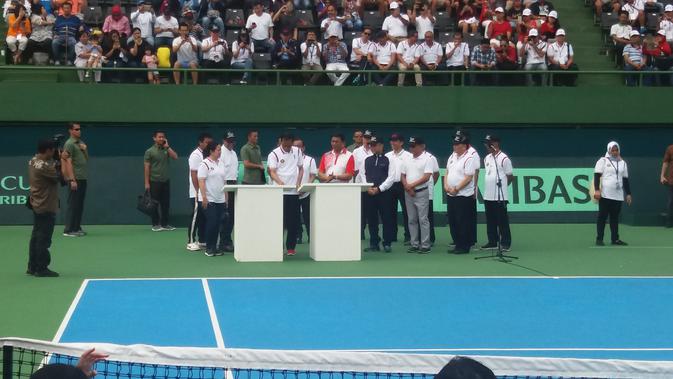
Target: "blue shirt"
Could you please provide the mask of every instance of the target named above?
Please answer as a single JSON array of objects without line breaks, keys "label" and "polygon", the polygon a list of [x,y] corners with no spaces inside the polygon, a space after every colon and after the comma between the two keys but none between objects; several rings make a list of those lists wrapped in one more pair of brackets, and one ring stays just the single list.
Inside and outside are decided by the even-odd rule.
[{"label": "blue shirt", "polygon": [[68,17],[61,16],[57,16],[54,27],[54,34],[57,36],[66,36],[75,38],[78,32],[81,25],[81,21],[76,15],[72,15]]},{"label": "blue shirt", "polygon": [[41,0],[41,4],[48,14],[53,14],[53,12],[51,0]]},{"label": "blue shirt", "polygon": [[378,187],[387,179],[389,170],[389,159],[384,155],[378,155],[374,154],[374,155],[367,157],[364,161],[366,182],[371,183],[376,187]]},{"label": "blue shirt", "polygon": [[472,64],[476,63],[488,65],[496,63],[496,56],[495,51],[491,48],[485,53],[482,51],[481,46],[477,45],[472,52],[471,61]]}]

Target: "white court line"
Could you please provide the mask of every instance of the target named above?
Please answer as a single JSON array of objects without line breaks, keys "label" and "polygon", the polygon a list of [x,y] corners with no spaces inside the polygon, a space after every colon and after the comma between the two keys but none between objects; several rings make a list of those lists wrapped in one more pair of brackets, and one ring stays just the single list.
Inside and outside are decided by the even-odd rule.
[{"label": "white court line", "polygon": [[136,278],[89,278],[88,281],[168,281],[191,280],[296,280],[350,280],[373,279],[387,279],[391,280],[404,279],[459,279],[463,280],[486,279],[529,279],[546,280],[569,279],[673,279],[673,276],[614,276],[610,275],[604,276],[599,276],[594,276],[342,276],[332,276],[316,277],[312,276],[300,277],[174,277],[144,278],[140,277]]},{"label": "white court line", "polygon": [[[211,322],[216,341],[217,347],[221,349],[225,348],[224,340],[216,313],[212,296],[207,279],[201,279]],[[225,369],[225,379],[233,379],[233,374],[230,369]]]},{"label": "white court line", "polygon": [[83,295],[90,280],[86,278],[82,283],[75,297],[68,310],[57,331],[52,341],[52,342],[56,343],[60,342],[60,340],[65,331],[74,312],[78,305],[80,300]]}]

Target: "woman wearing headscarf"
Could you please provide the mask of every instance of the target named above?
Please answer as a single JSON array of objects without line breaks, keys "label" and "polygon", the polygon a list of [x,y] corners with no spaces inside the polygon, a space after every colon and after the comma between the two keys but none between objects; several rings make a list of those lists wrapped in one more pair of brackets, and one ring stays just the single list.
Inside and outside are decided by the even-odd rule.
[{"label": "woman wearing headscarf", "polygon": [[619,239],[618,228],[619,216],[624,200],[630,206],[632,199],[628,176],[628,168],[626,163],[622,158],[620,152],[620,145],[613,141],[608,144],[606,154],[597,161],[594,172],[594,197],[599,203],[599,211],[597,221],[597,230],[596,245],[600,246],[604,245],[603,239],[606,220],[609,218],[612,245],[618,245],[623,246],[628,244]]}]

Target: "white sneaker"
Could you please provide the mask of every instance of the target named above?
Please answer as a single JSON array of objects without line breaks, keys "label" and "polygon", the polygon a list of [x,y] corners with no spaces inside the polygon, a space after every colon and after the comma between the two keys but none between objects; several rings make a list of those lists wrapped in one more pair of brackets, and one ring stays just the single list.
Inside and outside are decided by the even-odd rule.
[{"label": "white sneaker", "polygon": [[174,231],[176,228],[170,225],[167,225],[160,228],[164,231]]},{"label": "white sneaker", "polygon": [[200,251],[201,249],[198,243],[188,243],[186,247],[188,251]]},{"label": "white sneaker", "polygon": [[159,232],[163,231],[163,228],[159,226],[152,226],[151,230],[154,232]]},{"label": "white sneaker", "polygon": [[198,243],[199,248],[203,250],[204,249],[206,248],[207,244],[205,243]]}]

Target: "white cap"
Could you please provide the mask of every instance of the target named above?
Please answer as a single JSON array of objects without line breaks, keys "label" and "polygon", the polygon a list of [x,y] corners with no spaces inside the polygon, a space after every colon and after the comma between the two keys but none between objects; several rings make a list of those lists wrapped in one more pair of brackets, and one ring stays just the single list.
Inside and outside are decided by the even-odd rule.
[{"label": "white cap", "polygon": [[538,30],[536,29],[531,29],[528,34],[529,37],[538,36],[539,34],[538,35]]},{"label": "white cap", "polygon": [[504,9],[501,7],[497,7],[495,10],[496,13],[504,13]]},{"label": "white cap", "polygon": [[557,30],[555,35],[558,36],[565,36],[566,34],[564,29],[561,28]]},{"label": "white cap", "polygon": [[334,37],[338,37],[338,35],[336,31],[330,31],[328,34],[328,38]]},{"label": "white cap", "polygon": [[664,10],[666,11],[664,12],[673,12],[673,4],[669,4],[667,5],[666,5]]},{"label": "white cap", "polygon": [[657,34],[665,37],[666,35],[666,31],[662,29],[663,30],[659,30],[657,33]]},{"label": "white cap", "polygon": [[531,16],[532,12],[529,8],[525,8],[527,9],[524,9],[522,15],[525,16]]},{"label": "white cap", "polygon": [[558,13],[554,10],[553,10],[549,12],[548,17],[558,18]]},{"label": "white cap", "polygon": [[396,2],[394,1],[390,3],[389,8],[390,10],[399,8],[399,4]]},{"label": "white cap", "polygon": [[636,30],[632,30],[629,34],[630,37],[636,36],[640,36],[640,33]]}]

